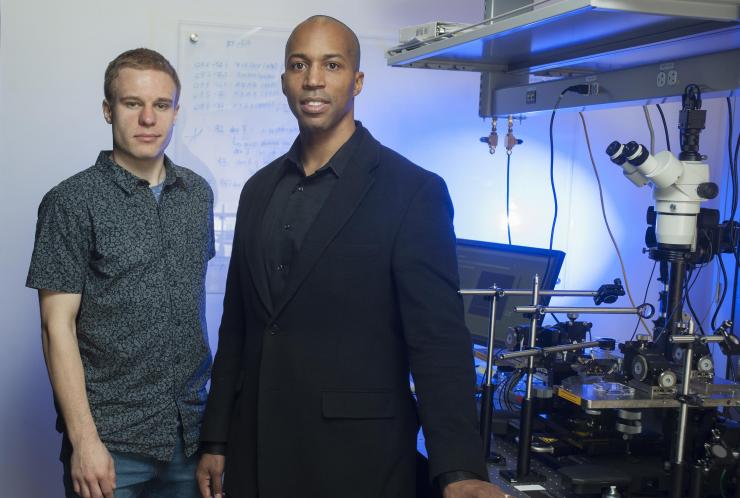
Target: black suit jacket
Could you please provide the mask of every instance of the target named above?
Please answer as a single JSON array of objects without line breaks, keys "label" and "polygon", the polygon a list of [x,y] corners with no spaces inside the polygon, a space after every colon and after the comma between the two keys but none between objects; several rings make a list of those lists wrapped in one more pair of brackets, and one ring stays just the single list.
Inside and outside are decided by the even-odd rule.
[{"label": "black suit jacket", "polygon": [[[296,256],[282,298],[271,306],[259,235],[262,217],[280,174],[281,157],[255,174],[244,186],[240,200],[210,395],[202,430],[202,441],[227,442],[225,490],[237,498],[410,498],[416,496],[416,434],[420,420],[425,433],[431,478],[448,471],[466,470],[486,477],[474,406],[474,376],[470,338],[463,321],[462,301],[457,294],[458,282],[451,202],[443,180],[378,143],[365,129],[361,143],[319,213]],[[409,370],[413,373],[419,407],[409,390]]]}]

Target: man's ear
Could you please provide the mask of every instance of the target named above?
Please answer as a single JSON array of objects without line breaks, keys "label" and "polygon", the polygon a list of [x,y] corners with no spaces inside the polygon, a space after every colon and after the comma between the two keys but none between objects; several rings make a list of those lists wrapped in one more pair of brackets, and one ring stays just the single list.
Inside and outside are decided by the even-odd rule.
[{"label": "man's ear", "polygon": [[110,105],[108,101],[104,99],[102,103],[102,105],[103,115],[105,120],[108,124],[112,124],[112,110]]},{"label": "man's ear", "polygon": [[282,73],[281,76],[281,86],[283,95],[285,95],[287,96],[286,92],[285,83],[285,73]]},{"label": "man's ear", "polygon": [[356,71],[354,76],[355,80],[354,83],[353,96],[356,96],[355,97],[361,93],[363,87],[364,81],[364,73],[360,71]]}]

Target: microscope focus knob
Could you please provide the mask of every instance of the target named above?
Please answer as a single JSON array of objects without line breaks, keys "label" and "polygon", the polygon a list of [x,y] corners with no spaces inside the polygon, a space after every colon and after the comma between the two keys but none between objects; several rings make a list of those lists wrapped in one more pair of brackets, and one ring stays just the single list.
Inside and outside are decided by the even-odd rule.
[{"label": "microscope focus knob", "polygon": [[718,196],[719,190],[718,185],[712,182],[705,182],[700,184],[697,188],[697,193],[701,198],[706,199],[713,199]]}]

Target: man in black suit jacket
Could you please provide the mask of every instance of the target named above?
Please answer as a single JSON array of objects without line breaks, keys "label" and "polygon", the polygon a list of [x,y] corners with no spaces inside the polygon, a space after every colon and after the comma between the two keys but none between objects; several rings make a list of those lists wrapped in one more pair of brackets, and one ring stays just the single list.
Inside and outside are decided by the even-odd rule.
[{"label": "man in black suit jacket", "polygon": [[[212,385],[201,434],[203,454],[197,473],[203,496],[220,496],[222,474],[226,494],[239,498],[412,498],[421,493],[416,476],[427,470],[416,456],[416,435],[421,420],[429,455],[428,477],[448,498],[505,496],[488,481],[476,421],[471,345],[459,297],[451,203],[444,181],[378,143],[354,118],[353,103],[362,88],[364,75],[359,70],[360,48],[355,34],[341,22],[326,16],[313,16],[294,29],[287,43],[283,91],[299,124],[300,135],[289,152],[255,174],[241,192]],[[413,399],[409,387],[409,371],[413,374],[418,402]]]}]

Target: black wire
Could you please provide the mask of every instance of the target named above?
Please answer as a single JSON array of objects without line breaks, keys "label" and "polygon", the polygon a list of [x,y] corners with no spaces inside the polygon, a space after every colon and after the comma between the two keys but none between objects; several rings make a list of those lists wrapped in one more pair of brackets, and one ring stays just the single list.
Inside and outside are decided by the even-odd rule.
[{"label": "black wire", "polygon": [[510,377],[506,377],[503,382],[502,382],[498,391],[498,395],[499,403],[500,408],[505,410],[506,406],[504,398],[505,388]]},{"label": "black wire", "polygon": [[512,245],[510,225],[510,162],[511,154],[507,152],[506,180],[506,216],[508,244]]},{"label": "black wire", "polygon": [[508,379],[505,388],[503,400],[504,399],[506,410],[513,411],[513,407],[509,398],[510,392],[512,388],[511,386],[512,382],[516,375],[517,371],[514,371]]},{"label": "black wire", "polygon": [[[512,398],[515,398],[515,390],[516,388],[524,377],[525,374],[523,370],[521,370],[517,373],[516,380],[512,383],[511,388]],[[515,401],[510,401],[511,411],[515,411],[521,408],[517,405]]]},{"label": "black wire", "polygon": [[558,214],[558,203],[556,190],[554,180],[554,151],[553,128],[555,114],[560,101],[560,99],[565,92],[565,90],[561,94],[552,112],[549,125],[550,164],[550,180],[553,199],[554,211],[549,242],[549,250],[552,250],[554,237],[554,231],[556,226]]},{"label": "black wire", "polygon": [[[551,115],[549,126],[550,163],[550,181],[553,198],[554,210],[549,242],[549,250],[552,251],[554,236],[554,231],[556,226],[558,214],[558,203],[554,180],[554,151],[553,126],[555,114],[560,104],[563,95],[571,89],[570,87],[563,90],[560,94],[557,99]],[[547,277],[551,263],[551,258],[549,254],[546,267],[542,277],[544,282]]]},{"label": "black wire", "polygon": [[509,408],[509,411],[515,411],[513,399],[511,399],[514,394],[514,390],[519,382],[519,371],[515,371],[509,378],[509,383],[506,389],[506,404]]},{"label": "black wire", "polygon": [[[738,146],[740,146],[740,132],[736,141],[734,157],[732,153],[733,117],[733,111],[731,101],[729,97],[726,98],[728,113],[728,124],[729,128],[728,135],[728,151],[733,191],[730,219],[730,223],[733,223],[737,209],[738,201]],[[740,270],[740,242],[733,237],[736,232],[733,227],[732,234],[733,251],[735,262],[735,269],[733,279],[733,287],[730,319],[733,324],[730,329],[730,333],[734,334],[735,313],[737,304],[737,295],[738,281]],[[733,373],[733,381],[735,378],[734,365],[732,365]],[[731,364],[730,358],[728,358],[728,365]]]},{"label": "black wire", "polygon": [[740,272],[740,244],[737,240],[733,240],[734,248],[733,253],[735,261],[735,268],[733,280],[733,288],[731,310],[730,315],[730,319],[732,323],[730,329],[730,333],[734,335],[735,314],[736,310],[737,300],[738,283]]},{"label": "black wire", "polygon": [[[728,111],[728,125],[729,129],[728,134],[728,153],[729,165],[731,177],[732,197],[730,217],[730,221],[734,220],[738,204],[738,182],[737,159],[737,147],[736,145],[735,158],[733,159],[732,151],[733,129],[733,112],[731,103],[731,99],[727,96],[726,100]],[[740,134],[738,140],[738,144],[740,144]]]},{"label": "black wire", "polygon": [[728,279],[727,274],[721,254],[718,254],[717,257],[722,274],[723,280],[723,288],[721,296],[716,308],[715,312],[712,317],[711,324],[713,330],[717,330],[716,320],[725,298],[728,286]]},{"label": "black wire", "polygon": [[732,376],[732,378],[728,380],[736,381],[736,378],[734,362],[732,359],[732,356],[728,356],[726,360],[727,364],[729,367],[730,372]]},{"label": "black wire", "polygon": [[738,187],[738,154],[740,146],[740,132],[738,134],[735,146],[734,157],[731,161],[730,167],[733,175],[734,189],[735,194],[733,199],[733,203],[732,207],[730,220],[734,220],[737,209],[738,199],[737,191]]},{"label": "black wire", "polygon": [[[646,302],[649,290],[653,277],[657,264],[657,259],[653,266],[646,286],[644,295],[642,303]],[[639,327],[641,321],[639,317],[636,324],[635,328],[631,337],[630,340],[633,340]]]},{"label": "black wire", "polygon": [[516,410],[515,409],[510,397],[516,387],[521,379],[523,375],[523,371],[514,371],[507,381],[504,392],[504,397],[503,397],[505,404],[507,410],[512,412]]},{"label": "black wire", "polygon": [[506,383],[508,380],[508,378],[504,378],[502,381],[497,384],[496,391],[495,390],[496,397],[498,401],[498,405],[500,409],[505,409],[504,405],[503,400],[502,392],[504,391],[504,387]]},{"label": "black wire", "polygon": [[512,377],[516,372],[512,372],[505,380],[502,384],[502,387],[500,391],[499,396],[500,405],[504,410],[508,410],[510,411],[508,399],[507,400],[508,394],[508,387]]},{"label": "black wire", "polygon": [[687,278],[684,282],[684,286],[685,300],[688,307],[693,317],[695,322],[699,328],[700,335],[704,336],[705,332],[697,314],[694,309],[691,303],[689,294],[690,288],[688,284],[691,277],[692,272],[693,274],[693,268],[689,273]]},{"label": "black wire", "polygon": [[668,151],[671,151],[671,147],[670,143],[668,126],[667,125],[665,116],[660,104],[656,104],[656,106],[660,114],[664,129],[666,142],[666,146]]}]

